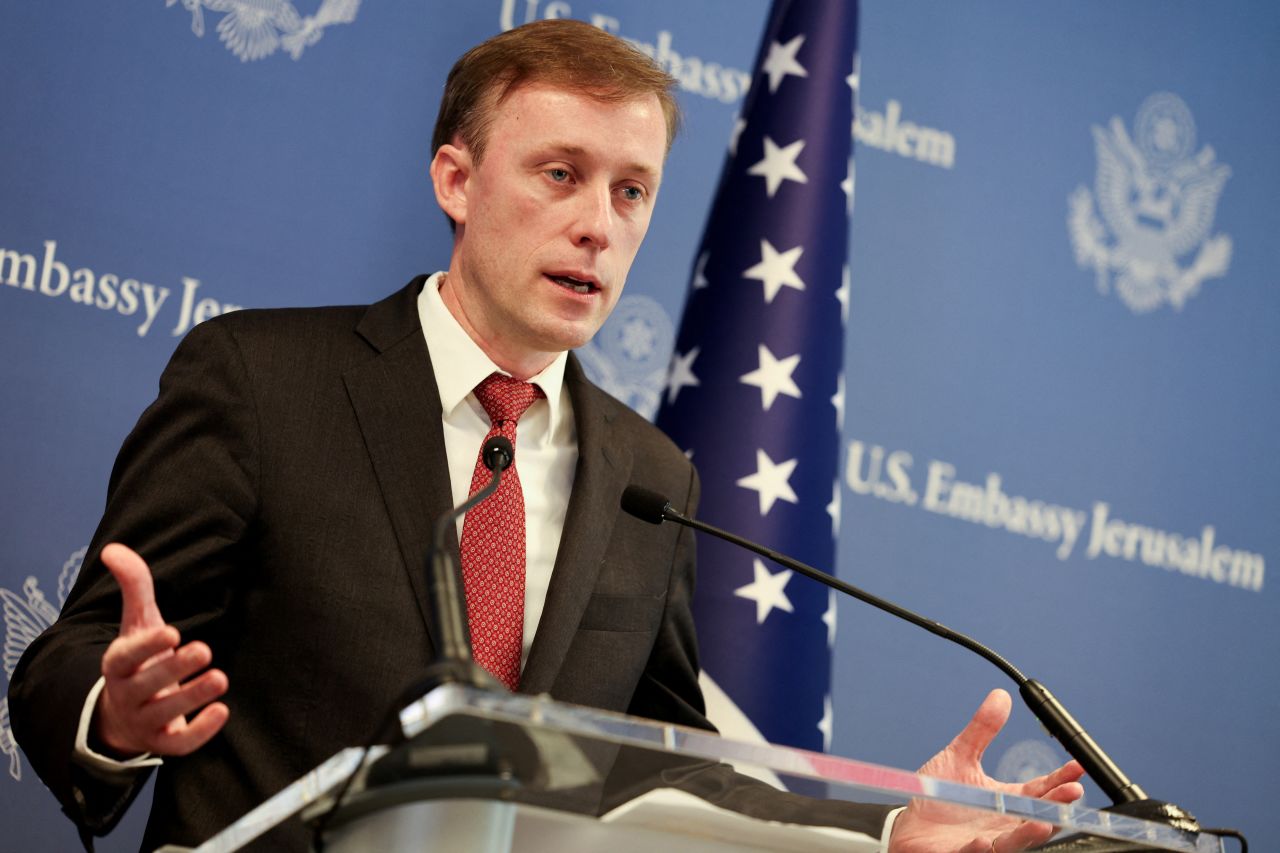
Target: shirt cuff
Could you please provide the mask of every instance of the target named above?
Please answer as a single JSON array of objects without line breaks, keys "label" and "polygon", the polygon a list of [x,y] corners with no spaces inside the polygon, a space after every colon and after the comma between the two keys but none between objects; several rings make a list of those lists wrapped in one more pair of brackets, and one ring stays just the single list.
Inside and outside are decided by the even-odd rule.
[{"label": "shirt cuff", "polygon": [[105,677],[100,677],[91,689],[83,707],[75,739],[74,756],[76,762],[90,769],[109,774],[124,774],[133,772],[143,768],[159,766],[163,763],[161,758],[145,753],[123,761],[104,756],[90,748],[88,741],[88,735],[94,712],[100,694],[105,685]]},{"label": "shirt cuff", "polygon": [[905,811],[905,807],[899,807],[890,812],[886,817],[880,841],[882,853],[887,853],[890,849],[889,845],[893,829],[897,818]]}]

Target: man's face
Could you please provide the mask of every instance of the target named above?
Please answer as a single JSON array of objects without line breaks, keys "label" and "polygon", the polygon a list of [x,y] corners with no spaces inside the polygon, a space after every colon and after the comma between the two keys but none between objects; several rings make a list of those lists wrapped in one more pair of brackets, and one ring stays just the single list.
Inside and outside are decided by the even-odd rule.
[{"label": "man's face", "polygon": [[560,351],[583,345],[597,332],[618,300],[631,265],[649,225],[666,151],[666,121],[656,96],[610,103],[540,83],[518,87],[496,106],[482,163],[475,165],[464,147],[458,158],[470,167],[459,180],[462,194],[451,213],[457,224],[454,254],[442,296],[460,322],[498,365],[515,373],[538,372]]}]

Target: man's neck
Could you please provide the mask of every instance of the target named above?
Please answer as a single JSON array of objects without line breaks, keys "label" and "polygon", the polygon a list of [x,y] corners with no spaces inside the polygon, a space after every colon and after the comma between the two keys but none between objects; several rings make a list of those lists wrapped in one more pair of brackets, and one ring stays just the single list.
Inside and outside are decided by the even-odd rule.
[{"label": "man's neck", "polygon": [[527,351],[518,353],[512,353],[495,345],[493,341],[478,332],[458,297],[456,289],[450,287],[448,273],[443,273],[439,286],[439,290],[443,303],[460,326],[472,340],[496,366],[516,379],[526,381],[544,370],[559,356],[558,352]]}]

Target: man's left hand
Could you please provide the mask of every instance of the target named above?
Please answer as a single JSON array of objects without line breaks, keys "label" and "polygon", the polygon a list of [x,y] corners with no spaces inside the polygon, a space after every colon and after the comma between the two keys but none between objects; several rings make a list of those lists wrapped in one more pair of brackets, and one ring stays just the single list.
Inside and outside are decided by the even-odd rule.
[{"label": "man's left hand", "polygon": [[[895,821],[889,848],[892,853],[1012,853],[1044,842],[1054,833],[1051,825],[917,799]],[[1012,701],[1007,691],[996,689],[987,696],[967,726],[941,751],[920,768],[919,774],[1021,796],[1047,799],[1059,802],[1072,802],[1083,796],[1083,787],[1078,781],[1084,774],[1078,762],[1072,761],[1050,773],[1020,784],[1002,783],[988,776],[980,765],[984,752],[1007,721],[1011,710]]]}]

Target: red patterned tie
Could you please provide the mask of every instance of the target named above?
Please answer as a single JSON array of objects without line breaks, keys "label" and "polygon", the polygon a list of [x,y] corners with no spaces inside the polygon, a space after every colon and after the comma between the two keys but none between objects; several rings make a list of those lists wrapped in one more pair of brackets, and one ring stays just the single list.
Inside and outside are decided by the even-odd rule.
[{"label": "red patterned tie", "polygon": [[[513,691],[518,688],[523,637],[526,547],[525,542],[525,509],[519,477],[514,464],[505,471],[497,491],[466,514],[460,545],[462,569],[474,659]],[[484,441],[501,434],[516,445],[516,422],[536,399],[546,395],[536,386],[494,372],[475,388],[474,392],[491,419],[491,427]],[[473,495],[491,480],[492,474],[485,465],[481,445],[468,494]]]}]

